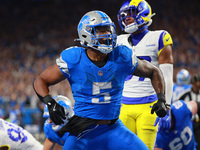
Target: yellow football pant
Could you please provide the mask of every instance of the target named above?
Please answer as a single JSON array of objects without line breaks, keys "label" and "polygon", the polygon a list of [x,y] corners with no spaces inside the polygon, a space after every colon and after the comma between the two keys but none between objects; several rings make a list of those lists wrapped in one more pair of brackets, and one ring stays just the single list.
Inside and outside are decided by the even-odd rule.
[{"label": "yellow football pant", "polygon": [[122,121],[126,127],[127,127],[139,137],[147,146],[150,150],[153,150],[157,132],[157,125],[155,128],[154,125],[157,115],[154,113],[155,114],[151,114],[151,110],[150,106],[154,106],[153,105],[156,101],[155,102],[144,104],[122,104],[120,116],[119,117]]}]

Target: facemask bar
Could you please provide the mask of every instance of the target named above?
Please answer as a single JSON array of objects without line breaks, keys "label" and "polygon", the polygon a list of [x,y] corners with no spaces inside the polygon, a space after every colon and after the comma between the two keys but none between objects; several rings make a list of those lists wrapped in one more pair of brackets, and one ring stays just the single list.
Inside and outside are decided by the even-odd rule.
[{"label": "facemask bar", "polygon": [[[108,53],[112,51],[112,49],[114,49],[115,48],[117,36],[115,32],[115,27],[113,23],[111,24],[102,24],[104,25],[99,24],[94,26],[95,25],[88,25],[86,29],[87,29],[87,32],[90,32],[91,36],[91,43],[88,43],[88,45],[86,45],[102,52],[103,53]],[[107,30],[111,33],[110,34],[106,34],[98,35],[96,31],[96,27],[103,27],[106,26],[104,27],[109,29]]]},{"label": "facemask bar", "polygon": [[125,21],[126,18],[129,17],[134,17],[132,18],[136,19],[137,11],[135,7],[136,6],[131,6],[131,7],[124,9],[120,10],[117,16],[118,16],[118,20],[120,25],[123,30],[127,25]]}]

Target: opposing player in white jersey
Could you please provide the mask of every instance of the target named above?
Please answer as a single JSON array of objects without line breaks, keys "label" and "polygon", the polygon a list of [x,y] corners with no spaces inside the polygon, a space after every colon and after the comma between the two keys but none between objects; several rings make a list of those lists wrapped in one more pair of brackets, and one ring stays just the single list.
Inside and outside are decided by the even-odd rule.
[{"label": "opposing player in white jersey", "polygon": [[46,104],[45,106],[43,116],[44,118],[48,118],[47,119],[45,122],[43,127],[46,138],[44,143],[44,147],[43,150],[62,150],[67,137],[69,136],[69,133],[67,132],[61,137],[59,136],[58,131],[67,123],[69,118],[71,118],[74,114],[73,109],[73,105],[72,107],[73,102],[69,99],[66,97],[62,95],[58,95],[54,97],[53,97],[57,103],[64,107],[66,116],[66,118],[63,124],[61,125],[55,125],[51,119],[50,118],[48,108]]},{"label": "opposing player in white jersey", "polygon": [[[142,0],[126,0],[122,5],[117,16],[119,24],[122,30],[129,34],[123,34],[118,36],[117,41],[117,45],[125,45],[129,47],[129,48],[133,48],[138,58],[148,61],[161,69],[165,79],[165,89],[166,103],[169,107],[171,103],[173,84],[173,68],[172,45],[173,43],[170,34],[166,31],[163,30],[151,31],[148,30],[148,26],[152,23],[151,17],[155,15],[152,12],[150,5],[146,1]],[[158,98],[157,97],[149,79],[130,75],[126,79],[124,86],[122,101],[122,106],[121,111],[120,118],[125,125],[132,131],[138,135],[147,146],[151,150],[152,150],[154,145],[157,131],[155,119],[157,123],[161,118],[156,119],[157,115],[151,115],[151,105],[155,108],[158,106],[155,104]],[[170,117],[168,112],[168,116],[161,119],[165,119]],[[170,120],[166,124],[170,125]]]},{"label": "opposing player in white jersey", "polygon": [[0,150],[2,149],[5,150],[41,150],[43,149],[43,145],[33,137],[31,133],[30,133],[26,130],[19,126],[12,123],[10,123],[2,119],[0,119]]}]

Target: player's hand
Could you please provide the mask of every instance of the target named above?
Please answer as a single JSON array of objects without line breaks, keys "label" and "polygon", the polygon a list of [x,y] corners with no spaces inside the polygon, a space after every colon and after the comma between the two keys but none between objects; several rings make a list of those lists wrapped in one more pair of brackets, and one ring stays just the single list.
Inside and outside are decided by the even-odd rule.
[{"label": "player's hand", "polygon": [[66,119],[65,114],[65,112],[64,107],[63,107],[59,104],[49,95],[45,97],[44,100],[48,107],[48,111],[49,111],[50,118],[56,125],[60,125],[63,124],[65,119]]},{"label": "player's hand", "polygon": [[154,125],[154,126],[158,125],[156,124],[159,123],[158,126],[158,131],[169,131],[169,130],[171,126],[171,119],[170,110],[167,110],[167,115],[165,117],[161,118],[157,117]]},{"label": "player's hand", "polygon": [[167,113],[167,109],[164,102],[160,101],[158,101],[158,102],[154,104],[151,110],[151,114],[153,114],[155,112],[156,113],[159,118],[160,116],[160,118],[165,116]]},{"label": "player's hand", "polygon": [[165,116],[167,113],[167,108],[165,104],[166,102],[164,93],[161,93],[157,94],[158,101],[157,102],[157,103],[154,104],[151,110],[151,114],[153,114],[155,112],[156,113],[159,118],[160,116],[160,118]]}]

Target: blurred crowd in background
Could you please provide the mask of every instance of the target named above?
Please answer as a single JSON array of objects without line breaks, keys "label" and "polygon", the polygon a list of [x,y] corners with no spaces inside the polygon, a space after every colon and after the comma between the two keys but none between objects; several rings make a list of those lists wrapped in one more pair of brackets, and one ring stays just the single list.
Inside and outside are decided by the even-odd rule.
[{"label": "blurred crowd in background", "polygon": [[[122,33],[117,22],[117,14],[121,5],[124,1],[120,0],[70,0],[72,1],[64,0],[0,0],[0,116],[8,119],[22,126],[33,124],[41,125],[42,110],[44,105],[40,103],[38,97],[34,92],[32,87],[32,83],[36,75],[40,73],[47,67],[55,63],[55,59],[59,56],[60,52],[66,48],[72,46],[79,45],[79,43],[73,40],[78,37],[77,30],[77,26],[82,16],[87,12],[91,10],[101,10],[107,13],[116,24],[117,34]],[[168,31],[171,35],[174,43],[173,46],[174,68],[174,83],[176,74],[180,69],[185,68],[193,75],[200,72],[200,0],[194,0],[190,2],[184,0],[164,0],[160,1],[156,0],[146,0],[151,5],[152,9],[156,14],[153,18],[153,22],[149,29],[152,30],[162,29]],[[66,81],[63,82],[54,87],[54,89],[51,88],[52,96],[59,94],[65,95],[66,87],[65,88]],[[43,129],[39,128],[40,132]]]}]

